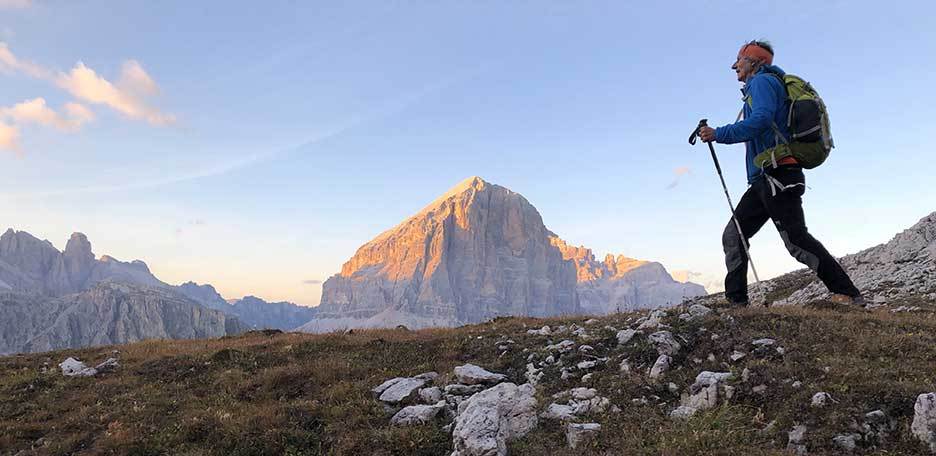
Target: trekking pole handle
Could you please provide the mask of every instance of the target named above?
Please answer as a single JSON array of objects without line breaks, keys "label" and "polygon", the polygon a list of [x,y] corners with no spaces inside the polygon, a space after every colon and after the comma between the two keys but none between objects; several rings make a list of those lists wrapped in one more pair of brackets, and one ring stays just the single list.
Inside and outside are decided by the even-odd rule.
[{"label": "trekking pole handle", "polygon": [[691,134],[688,141],[690,145],[695,145],[699,132],[701,128],[707,126],[707,119],[701,119],[698,125],[695,129]]}]

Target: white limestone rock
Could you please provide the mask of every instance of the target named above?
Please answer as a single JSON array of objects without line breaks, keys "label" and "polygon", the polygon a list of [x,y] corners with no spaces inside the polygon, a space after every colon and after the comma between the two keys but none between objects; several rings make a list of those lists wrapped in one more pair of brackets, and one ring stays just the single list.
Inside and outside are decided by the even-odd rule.
[{"label": "white limestone rock", "polygon": [[74,358],[70,357],[59,364],[64,376],[73,377],[81,377],[94,376],[99,372],[94,368],[88,367],[82,362]]},{"label": "white limestone rock", "polygon": [[649,378],[655,380],[661,377],[669,368],[672,361],[671,357],[667,355],[660,355],[655,362],[651,369],[649,374]]},{"label": "white limestone rock", "polygon": [[817,392],[812,396],[811,401],[811,407],[823,407],[828,405],[833,402],[832,396],[825,392]]},{"label": "white limestone rock", "polygon": [[721,373],[708,371],[704,371],[697,375],[694,383],[690,386],[688,396],[683,399],[681,405],[700,410],[707,410],[716,407],[720,402],[720,400],[725,399],[724,383],[732,377],[732,373],[728,372]]},{"label": "white limestone rock", "polygon": [[414,378],[400,378],[387,387],[380,393],[379,400],[389,404],[396,404],[410,400],[418,394],[419,389],[426,385],[426,380]]},{"label": "white limestone rock", "polygon": [[431,387],[427,388],[421,388],[418,393],[418,395],[421,401],[426,404],[434,404],[438,402],[443,399],[443,394],[442,390],[438,387]]},{"label": "white limestone rock", "polygon": [[788,434],[788,439],[787,450],[798,456],[808,455],[805,438],[805,434],[807,430],[806,426],[802,425],[796,425]]},{"label": "white limestone rock", "polygon": [[494,384],[502,381],[506,379],[505,375],[497,373],[493,373],[473,364],[466,364],[462,366],[455,367],[454,373],[458,382],[465,385],[486,384]]},{"label": "white limestone rock", "polygon": [[390,420],[390,424],[396,426],[417,425],[426,424],[432,422],[445,407],[447,402],[441,400],[432,405],[414,405],[405,407],[395,414]]},{"label": "white limestone rock", "polygon": [[568,423],[566,426],[566,437],[568,445],[572,450],[586,444],[595,438],[601,429],[601,425],[597,423]]},{"label": "white limestone rock", "polygon": [[531,384],[518,385],[511,383],[502,383],[477,394],[461,403],[455,421],[453,433],[454,456],[477,456],[486,455],[507,456],[507,443],[523,436],[535,428],[537,423],[535,389]]},{"label": "white limestone rock", "polygon": [[681,349],[681,345],[677,342],[670,331],[662,330],[664,331],[659,331],[652,334],[648,337],[649,341],[656,347],[658,353],[662,355],[674,355]]},{"label": "white limestone rock", "polygon": [[637,333],[637,331],[633,329],[626,329],[619,331],[616,335],[619,345],[624,345],[628,343]]},{"label": "white limestone rock", "polygon": [[914,417],[911,426],[911,431],[913,435],[927,446],[930,452],[936,454],[936,391],[931,393],[921,394],[918,396],[914,406]]}]

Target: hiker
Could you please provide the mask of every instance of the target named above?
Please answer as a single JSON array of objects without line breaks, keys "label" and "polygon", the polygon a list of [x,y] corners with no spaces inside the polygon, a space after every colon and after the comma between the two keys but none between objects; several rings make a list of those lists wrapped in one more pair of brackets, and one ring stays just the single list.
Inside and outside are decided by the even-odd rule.
[{"label": "hiker", "polygon": [[834,257],[807,231],[802,206],[802,196],[805,191],[805,179],[802,165],[791,155],[776,159],[771,150],[791,141],[787,118],[790,110],[783,70],[773,64],[774,53],[770,44],[763,41],[752,41],[742,46],[732,67],[743,86],[742,91],[744,104],[742,114],[735,123],[716,128],[704,126],[699,129],[699,136],[703,141],[727,144],[745,142],[748,187],[734,212],[740,228],[731,219],[723,232],[722,240],[728,270],[725,281],[725,296],[731,306],[748,306],[747,273],[748,257],[738,231],[744,232],[745,244],[769,219],[773,221],[788,251],[796,260],[812,269],[832,293],[832,301],[839,304],[863,304],[859,291]]}]

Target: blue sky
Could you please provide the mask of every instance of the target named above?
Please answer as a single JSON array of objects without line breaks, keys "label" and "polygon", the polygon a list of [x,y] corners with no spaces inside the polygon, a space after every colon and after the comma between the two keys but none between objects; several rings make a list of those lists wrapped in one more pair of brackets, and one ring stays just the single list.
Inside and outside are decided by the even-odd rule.
[{"label": "blue sky", "polygon": [[[358,246],[410,215],[467,176],[477,175],[525,195],[540,211],[548,227],[568,241],[608,253],[660,261],[670,270],[689,269],[717,279],[723,274],[720,235],[729,213],[706,147],[686,145],[688,133],[702,116],[719,126],[733,120],[740,106],[738,86],[730,67],[740,43],[753,38],[769,38],[777,49],[776,64],[813,82],[829,105],[837,147],[825,166],[807,173],[806,213],[810,231],[835,254],[847,254],[884,241],[936,209],[931,173],[936,96],[931,89],[936,51],[933,2],[772,2],[467,2],[189,2],[0,0],[0,76],[0,207],[0,225],[28,231],[62,248],[72,230],[87,233],[96,253],[146,261],[158,276],[173,283],[189,280],[214,284],[227,297],[255,294],[267,299],[317,304],[323,280],[337,272]],[[765,278],[799,267],[769,225],[752,241],[752,256]],[[744,189],[743,146],[716,146],[735,201]]]}]

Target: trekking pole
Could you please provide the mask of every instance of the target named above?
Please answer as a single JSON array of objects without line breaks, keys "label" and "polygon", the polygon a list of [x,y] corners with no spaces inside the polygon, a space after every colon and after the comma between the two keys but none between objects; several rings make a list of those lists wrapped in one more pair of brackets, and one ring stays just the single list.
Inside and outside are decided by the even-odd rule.
[{"label": "trekking pole", "polygon": [[[755,285],[759,284],[759,278],[756,269],[749,253],[749,249],[747,241],[744,235],[740,224],[735,214],[735,208],[731,200],[714,147],[712,142],[707,142],[719,177],[730,208],[733,220],[738,232],[743,247],[755,279]],[[707,119],[701,119],[698,125],[689,138],[689,143],[694,146],[697,137],[701,128],[707,126]]]}]

